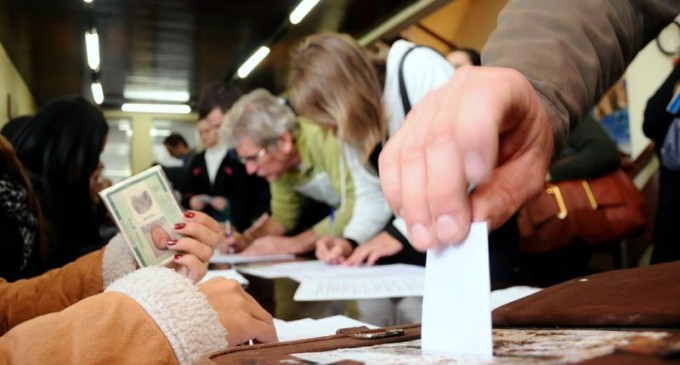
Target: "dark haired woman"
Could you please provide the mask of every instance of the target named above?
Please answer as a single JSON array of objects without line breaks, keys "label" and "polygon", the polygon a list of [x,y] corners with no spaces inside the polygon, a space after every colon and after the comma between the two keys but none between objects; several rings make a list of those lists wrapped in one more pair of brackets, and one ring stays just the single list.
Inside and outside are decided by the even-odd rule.
[{"label": "dark haired woman", "polygon": [[61,266],[88,252],[99,248],[103,243],[99,235],[97,217],[94,210],[94,203],[90,188],[91,177],[101,167],[99,158],[105,144],[108,131],[108,125],[101,111],[82,97],[64,97],[52,101],[39,110],[32,120],[23,123],[10,139],[20,160],[27,170],[34,189],[40,201],[46,225],[46,237],[49,244],[48,267],[52,268]]}]

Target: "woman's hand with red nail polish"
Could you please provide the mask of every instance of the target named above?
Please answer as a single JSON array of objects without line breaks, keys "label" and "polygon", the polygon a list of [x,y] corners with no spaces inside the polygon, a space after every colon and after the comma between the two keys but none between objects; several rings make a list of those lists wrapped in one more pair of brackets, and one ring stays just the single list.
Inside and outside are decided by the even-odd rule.
[{"label": "woman's hand with red nail polish", "polygon": [[184,212],[184,221],[175,223],[175,232],[180,234],[175,243],[169,246],[178,253],[173,259],[172,265],[176,270],[189,278],[194,282],[198,282],[204,276],[207,271],[208,262],[213,254],[215,247],[225,239],[222,225],[207,215],[201,212],[191,211]]}]

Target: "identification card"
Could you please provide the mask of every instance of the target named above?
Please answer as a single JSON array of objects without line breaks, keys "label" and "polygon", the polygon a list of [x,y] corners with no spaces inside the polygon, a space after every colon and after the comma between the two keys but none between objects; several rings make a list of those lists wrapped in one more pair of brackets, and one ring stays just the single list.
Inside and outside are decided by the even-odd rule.
[{"label": "identification card", "polygon": [[167,240],[179,238],[179,234],[174,232],[174,224],[183,220],[182,210],[175,199],[166,176],[160,166],[155,166],[99,192],[101,197],[141,267],[163,265],[171,261],[176,252],[167,248]]}]

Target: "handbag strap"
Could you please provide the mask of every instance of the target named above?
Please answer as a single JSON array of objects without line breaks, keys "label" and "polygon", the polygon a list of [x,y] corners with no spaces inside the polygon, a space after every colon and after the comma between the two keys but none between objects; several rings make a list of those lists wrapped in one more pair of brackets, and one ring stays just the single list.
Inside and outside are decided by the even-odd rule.
[{"label": "handbag strap", "polygon": [[403,55],[400,61],[398,71],[399,85],[399,89],[403,107],[404,115],[407,115],[410,111],[412,107],[409,100],[407,92],[404,77],[403,66],[407,55],[420,46],[414,46],[406,51]]},{"label": "handbag strap", "polygon": [[433,48],[428,46],[422,45],[417,45],[407,50],[402,56],[399,64],[398,71],[399,90],[403,108],[404,112],[404,116],[408,114],[412,108],[407,92],[405,82],[403,68],[404,63],[406,56],[414,50],[418,48],[426,48],[430,49],[440,56],[444,57],[440,52]]}]

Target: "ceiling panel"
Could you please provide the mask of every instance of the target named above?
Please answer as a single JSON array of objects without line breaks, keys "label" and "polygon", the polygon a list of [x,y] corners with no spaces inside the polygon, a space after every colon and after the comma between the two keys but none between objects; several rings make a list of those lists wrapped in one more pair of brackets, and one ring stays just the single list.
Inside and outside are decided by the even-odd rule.
[{"label": "ceiling panel", "polygon": [[231,79],[242,62],[264,42],[275,39],[270,56],[247,78],[238,83],[246,91],[256,87],[265,87],[276,93],[283,91],[291,48],[307,35],[323,31],[339,31],[359,36],[373,28],[415,1],[411,0],[322,0],[299,25],[288,25],[288,14],[297,4],[298,0],[95,0],[90,5],[78,0],[0,0],[0,41],[40,105],[55,97],[70,94],[82,94],[89,98],[92,73],[87,66],[84,51],[84,32],[93,24],[100,36],[101,66],[97,77],[101,79],[105,96],[104,108],[118,108],[131,92],[149,90],[186,91],[190,104],[195,105],[202,87],[216,78]]}]

